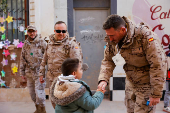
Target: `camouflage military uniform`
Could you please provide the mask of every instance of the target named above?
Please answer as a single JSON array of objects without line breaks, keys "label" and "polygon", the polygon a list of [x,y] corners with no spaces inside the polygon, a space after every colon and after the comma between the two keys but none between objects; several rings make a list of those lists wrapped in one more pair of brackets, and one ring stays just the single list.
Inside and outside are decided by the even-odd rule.
[{"label": "camouflage military uniform", "polygon": [[[62,74],[61,70],[61,66],[64,60],[68,58],[78,58],[82,63],[82,53],[80,45],[80,43],[76,42],[76,41],[75,37],[69,37],[68,33],[64,39],[60,41],[56,41],[55,39],[55,35],[53,34],[48,38],[50,38],[50,42],[47,45],[47,47],[43,57],[42,63],[41,63],[39,76],[44,76],[45,78],[45,65],[49,66],[48,67],[47,74],[47,78],[49,78],[49,89],[54,79],[55,78]],[[55,106],[54,104],[53,107]]]},{"label": "camouflage military uniform", "polygon": [[165,81],[166,69],[166,59],[159,39],[157,35],[150,30],[146,25],[142,24],[136,25],[131,21],[125,17],[123,17],[123,18],[127,24],[127,35],[123,41],[123,44],[121,48],[117,48],[115,43],[109,41],[109,38],[106,37],[105,41],[108,41],[104,54],[104,58],[102,61],[100,73],[99,77],[99,81],[105,80],[103,81],[109,82],[109,79],[115,67],[115,65],[113,61],[112,62],[112,57],[116,55],[120,49],[120,52],[121,56],[125,59],[126,63],[123,67],[126,73],[127,81],[131,84],[126,84],[126,96],[125,101],[127,108],[127,112],[130,113],[129,107],[130,105],[127,105],[133,101],[129,102],[129,98],[135,102],[134,112],[137,113],[150,113],[154,112],[154,108],[152,107],[146,106],[146,103],[150,96],[154,98],[161,98],[162,95],[163,85]]},{"label": "camouflage military uniform", "polygon": [[77,43],[75,37],[69,38],[68,34],[62,41],[56,41],[55,39],[55,35],[51,35],[50,37],[50,41],[47,45],[47,47],[43,57],[42,63],[41,63],[39,76],[44,76],[45,78],[45,67],[46,63],[48,67],[47,73],[47,76],[51,82],[52,81],[53,81],[55,77],[60,76],[58,75],[62,74],[61,72],[61,66],[63,61],[68,58],[78,58],[82,63],[82,52],[80,47],[80,43]]},{"label": "camouflage military uniform", "polygon": [[46,42],[39,36],[37,35],[35,39],[32,42],[30,39],[30,37],[29,37],[26,39],[22,48],[20,63],[20,76],[26,76],[27,78],[27,84],[29,91],[30,94],[32,99],[36,105],[45,106],[45,91],[44,89],[46,84],[45,81],[42,85],[39,81],[39,76],[38,78],[40,67],[40,66],[46,46]]}]

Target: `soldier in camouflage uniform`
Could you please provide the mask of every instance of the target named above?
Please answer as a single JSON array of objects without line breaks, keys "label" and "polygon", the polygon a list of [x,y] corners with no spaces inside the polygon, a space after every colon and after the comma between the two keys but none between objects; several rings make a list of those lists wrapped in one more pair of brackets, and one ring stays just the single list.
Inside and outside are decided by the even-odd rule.
[{"label": "soldier in camouflage uniform", "polygon": [[[45,66],[46,64],[48,68],[47,72],[47,75],[46,75],[49,79],[49,89],[54,79],[55,78],[62,74],[61,70],[61,66],[64,60],[68,58],[78,58],[82,63],[82,53],[80,45],[81,44],[76,41],[75,37],[69,37],[67,30],[67,28],[66,24],[62,21],[57,21],[54,27],[54,33],[56,34],[52,34],[49,38],[50,38],[49,44],[48,42],[47,47],[44,55],[43,58],[40,68],[40,72],[39,74],[40,78],[40,82],[44,83],[43,82],[43,78],[45,77]],[[51,101],[54,108],[55,108],[55,104]]]},{"label": "soldier in camouflage uniform", "polygon": [[[106,32],[107,37],[106,38],[107,44],[104,53],[104,58],[102,61],[101,68],[99,76],[99,83],[98,87],[104,89],[109,81],[109,79],[112,74],[116,64],[124,65],[123,67],[126,73],[126,77],[125,102],[127,109],[128,113],[155,113],[155,105],[159,102],[162,95],[163,85],[165,81],[166,69],[167,69],[166,58],[163,50],[158,36],[153,32],[147,26],[142,23],[136,26],[132,21],[125,17],[121,17],[117,15],[110,15],[104,23],[103,28]],[[147,100],[151,100],[149,106],[146,106]]]},{"label": "soldier in camouflage uniform", "polygon": [[45,82],[42,84],[40,83],[38,75],[39,75],[40,66],[46,46],[46,43],[44,39],[42,39],[40,35],[37,35],[37,31],[35,27],[33,26],[28,26],[27,28],[28,34],[28,38],[26,39],[22,48],[20,63],[20,76],[24,79],[28,78],[27,79],[27,86],[29,90],[29,92],[33,101],[34,101],[36,107],[36,111],[33,113],[46,113],[45,106],[45,88],[46,82]]}]

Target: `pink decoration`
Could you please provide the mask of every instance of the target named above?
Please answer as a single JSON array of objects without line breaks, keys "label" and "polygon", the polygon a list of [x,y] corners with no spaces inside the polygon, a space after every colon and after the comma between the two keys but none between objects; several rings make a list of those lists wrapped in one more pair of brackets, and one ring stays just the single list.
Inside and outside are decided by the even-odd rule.
[{"label": "pink decoration", "polygon": [[3,53],[1,53],[7,57],[9,54],[10,56],[9,50],[3,50]]},{"label": "pink decoration", "polygon": [[23,48],[21,47],[25,44],[21,42],[19,42],[21,43],[17,45],[17,48]]}]

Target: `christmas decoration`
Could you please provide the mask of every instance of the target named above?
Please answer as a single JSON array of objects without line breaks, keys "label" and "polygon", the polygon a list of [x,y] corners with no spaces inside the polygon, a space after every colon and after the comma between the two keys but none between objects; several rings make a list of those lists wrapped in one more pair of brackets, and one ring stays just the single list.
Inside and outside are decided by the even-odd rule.
[{"label": "christmas decoration", "polygon": [[8,60],[6,60],[3,58],[2,62],[1,62],[3,66],[8,65]]},{"label": "christmas decoration", "polygon": [[2,41],[0,41],[0,48],[1,50],[4,45]]},{"label": "christmas decoration", "polygon": [[10,56],[9,50],[3,50],[3,53],[1,53],[7,57],[9,54]]},{"label": "christmas decoration", "polygon": [[6,82],[2,80],[0,75],[0,81],[1,87],[4,86],[6,87],[5,83]]},{"label": "christmas decoration", "polygon": [[12,69],[14,74],[19,71],[16,69],[18,69],[15,65]]},{"label": "christmas decoration", "polygon": [[10,41],[9,42],[7,38],[5,42],[4,40],[4,48],[5,46],[6,50],[11,42]]},{"label": "christmas decoration", "polygon": [[24,30],[25,35],[27,35],[27,30],[28,29]]},{"label": "christmas decoration", "polygon": [[5,73],[3,69],[1,72],[3,78],[4,76],[5,78]]},{"label": "christmas decoration", "polygon": [[18,28],[19,32],[24,32],[25,31],[25,27],[21,24]]},{"label": "christmas decoration", "polygon": [[4,44],[5,44],[9,45],[11,42],[10,40],[9,42],[7,38],[5,42],[4,40]]},{"label": "christmas decoration", "polygon": [[17,48],[23,48],[21,47],[25,44],[21,42],[19,42],[21,43],[17,45]]},{"label": "christmas decoration", "polygon": [[5,33],[1,36],[1,40],[5,40],[6,36],[5,38]]},{"label": "christmas decoration", "polygon": [[8,18],[7,16],[6,20],[8,23],[13,22],[13,17],[8,15]]},{"label": "christmas decoration", "polygon": [[2,27],[0,27],[0,32],[4,33],[5,29],[6,30],[4,26]]},{"label": "christmas decoration", "polygon": [[13,45],[14,44],[16,47],[19,43],[19,39],[14,39]]},{"label": "christmas decoration", "polygon": [[0,17],[0,21],[2,25],[4,23],[2,22],[6,22],[5,21],[4,17]]},{"label": "christmas decoration", "polygon": [[11,56],[11,60],[16,60],[17,55],[15,54],[17,53],[13,53],[9,56]]}]

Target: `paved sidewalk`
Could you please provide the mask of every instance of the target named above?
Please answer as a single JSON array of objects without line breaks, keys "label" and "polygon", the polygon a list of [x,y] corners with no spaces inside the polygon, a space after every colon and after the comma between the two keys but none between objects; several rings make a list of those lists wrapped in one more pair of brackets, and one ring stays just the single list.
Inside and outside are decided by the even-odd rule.
[{"label": "paved sidewalk", "polygon": [[[33,113],[35,111],[35,107],[33,103],[34,102],[0,102],[0,113]],[[108,99],[104,99],[101,104],[94,112],[95,113],[126,113],[126,109],[124,103],[125,102],[117,102],[109,101]],[[47,100],[46,103],[46,109],[47,113],[55,113],[53,108],[52,108],[51,104],[49,100]],[[163,105],[163,101],[162,101],[157,105],[156,112],[157,113],[167,113],[162,111]]]}]

